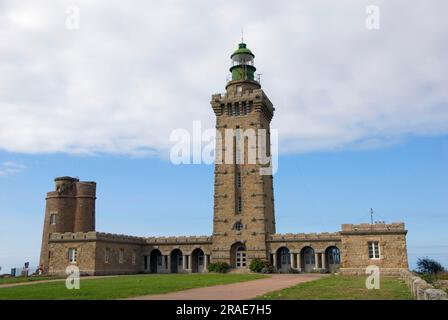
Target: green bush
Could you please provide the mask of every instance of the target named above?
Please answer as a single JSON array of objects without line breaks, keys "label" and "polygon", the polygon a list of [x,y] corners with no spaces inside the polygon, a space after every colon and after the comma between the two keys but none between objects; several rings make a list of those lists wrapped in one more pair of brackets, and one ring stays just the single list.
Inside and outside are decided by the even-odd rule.
[{"label": "green bush", "polygon": [[226,263],[222,262],[219,262],[215,263],[210,263],[208,266],[208,271],[211,272],[222,273],[226,273],[229,271],[230,267],[230,265]]},{"label": "green bush", "polygon": [[252,272],[261,273],[274,273],[275,271],[274,267],[273,267],[269,261],[258,259],[253,259],[251,262],[249,267]]}]

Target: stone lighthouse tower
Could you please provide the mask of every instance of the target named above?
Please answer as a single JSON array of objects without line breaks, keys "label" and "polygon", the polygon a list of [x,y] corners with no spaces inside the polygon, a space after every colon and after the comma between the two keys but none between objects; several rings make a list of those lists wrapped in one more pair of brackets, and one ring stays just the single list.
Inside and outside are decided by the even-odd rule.
[{"label": "stone lighthouse tower", "polygon": [[223,262],[230,263],[231,267],[245,269],[253,258],[268,259],[269,255],[266,244],[269,235],[275,233],[274,203],[272,174],[265,168],[271,166],[270,161],[266,162],[270,155],[270,122],[273,116],[274,108],[268,97],[261,88],[259,80],[256,76],[254,62],[255,55],[247,47],[245,43],[240,43],[237,50],[231,55],[232,64],[230,68],[231,78],[227,83],[225,93],[212,95],[211,105],[216,116],[216,126],[217,132],[215,174],[213,239],[212,258],[214,262]]}]

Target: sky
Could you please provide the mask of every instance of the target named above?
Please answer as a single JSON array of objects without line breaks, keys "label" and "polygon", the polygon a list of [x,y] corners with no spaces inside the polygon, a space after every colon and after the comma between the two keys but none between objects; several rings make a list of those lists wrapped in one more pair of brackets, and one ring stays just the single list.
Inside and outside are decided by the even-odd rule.
[{"label": "sky", "polygon": [[[194,121],[199,121],[204,129],[214,127],[214,116],[209,103],[211,94],[224,92],[231,54],[236,49],[243,29],[245,41],[253,52],[263,88],[276,108],[271,127],[279,132],[279,167],[274,179],[278,233],[338,231],[342,223],[368,222],[373,207],[376,220],[404,221],[409,229],[408,242],[411,267],[419,256],[435,257],[448,267],[447,205],[448,89],[448,23],[445,18],[448,2],[441,0],[407,2],[403,1],[316,0],[312,1],[133,1],[132,5],[122,1],[0,1],[0,266],[7,271],[12,265],[21,266],[25,260],[37,266],[45,204],[45,193],[52,190],[54,176],[69,175],[98,182],[97,229],[101,231],[145,236],[212,234],[213,165],[175,165],[170,162],[170,133],[179,128],[191,129]],[[368,29],[365,24],[371,16],[369,4],[379,9],[379,29]]]}]

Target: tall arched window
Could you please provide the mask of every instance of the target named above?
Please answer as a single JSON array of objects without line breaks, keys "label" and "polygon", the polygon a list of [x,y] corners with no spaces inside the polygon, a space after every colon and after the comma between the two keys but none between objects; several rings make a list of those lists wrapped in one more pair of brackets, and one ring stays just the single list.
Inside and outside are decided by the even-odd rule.
[{"label": "tall arched window", "polygon": [[284,247],[283,247],[279,249],[279,252],[281,265],[289,265],[291,263],[290,258],[290,252],[288,248]]},{"label": "tall arched window", "polygon": [[328,250],[328,256],[329,264],[340,264],[340,250],[336,247],[330,247]]}]

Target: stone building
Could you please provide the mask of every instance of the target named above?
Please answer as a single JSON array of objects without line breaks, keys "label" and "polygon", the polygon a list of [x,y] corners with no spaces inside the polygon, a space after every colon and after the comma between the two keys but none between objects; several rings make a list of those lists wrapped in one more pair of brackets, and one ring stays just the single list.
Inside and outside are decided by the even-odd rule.
[{"label": "stone building", "polygon": [[270,261],[280,271],[322,272],[338,270],[347,274],[365,274],[365,267],[372,265],[378,265],[384,274],[398,274],[400,268],[408,268],[405,223],[346,224],[342,225],[341,231],[333,233],[276,234],[270,137],[270,125],[274,112],[274,108],[255,75],[254,54],[241,42],[238,48],[232,55],[231,78],[227,83],[225,94],[212,94],[211,105],[216,118],[217,139],[216,151],[213,230],[212,236],[182,237],[139,237],[95,232],[95,212],[96,184],[92,182],[83,182],[71,177],[55,178],[55,191],[47,193],[47,198],[40,262],[44,271],[53,274],[63,274],[68,265],[77,265],[83,274],[99,275],[108,274],[206,272],[210,262],[226,262],[234,269],[247,270],[252,259],[257,258]]}]

